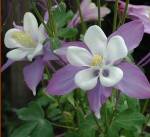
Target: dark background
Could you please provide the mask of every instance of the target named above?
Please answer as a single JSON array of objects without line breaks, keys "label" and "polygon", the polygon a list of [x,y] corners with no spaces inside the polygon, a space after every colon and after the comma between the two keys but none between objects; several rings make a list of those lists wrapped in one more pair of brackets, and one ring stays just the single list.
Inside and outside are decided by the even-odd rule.
[{"label": "dark background", "polygon": [[[23,79],[22,69],[26,64],[26,62],[18,62],[14,64],[4,72],[3,71],[2,78],[2,88],[3,108],[4,116],[3,114],[3,119],[5,119],[5,124],[3,128],[5,128],[5,133],[7,133],[7,129],[10,121],[14,119],[15,119],[15,115],[12,112],[14,108],[19,108],[26,105],[29,101],[33,99],[33,96],[31,91],[27,88]],[[5,47],[3,43],[3,38],[5,33],[8,29],[12,28],[12,22],[15,21],[17,25],[18,24],[22,24],[22,22],[23,16],[26,11],[28,11],[32,10],[31,4],[31,0],[2,0],[2,52],[2,63],[6,62],[6,59],[5,54],[9,51]],[[149,52],[150,52],[150,35],[146,34],[145,34],[141,44],[135,51],[133,55],[134,55],[135,62],[137,62],[141,59]],[[112,13],[105,18],[105,22],[102,23],[103,27],[108,36],[111,32],[112,28],[112,21],[113,13]],[[134,4],[149,5],[150,5],[150,0],[130,0],[130,3]],[[75,0],[66,0],[67,6],[75,11],[76,7]],[[45,1],[44,0],[40,0],[37,2],[41,2],[43,3],[37,5],[43,14],[46,9],[45,4],[41,1]],[[150,80],[150,65],[148,65],[143,68],[149,80]],[[112,7],[112,5],[108,3],[108,6]]]}]

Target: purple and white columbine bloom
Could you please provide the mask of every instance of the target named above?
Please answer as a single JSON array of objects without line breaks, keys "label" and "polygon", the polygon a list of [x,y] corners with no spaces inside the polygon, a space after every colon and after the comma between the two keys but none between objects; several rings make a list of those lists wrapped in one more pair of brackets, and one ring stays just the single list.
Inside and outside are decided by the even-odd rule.
[{"label": "purple and white columbine bloom", "polygon": [[102,86],[109,87],[111,87],[117,84],[123,77],[123,72],[119,67],[115,66],[115,62],[126,57],[128,53],[128,51],[125,43],[123,38],[118,35],[111,37],[109,41],[106,36],[100,27],[96,25],[89,27],[84,37],[84,41],[87,46],[89,50],[85,49],[86,48],[75,47],[69,46],[67,52],[67,58],[70,64],[74,65],[75,66],[81,67],[83,66],[88,68],[78,72],[75,76],[75,82],[78,87],[82,89],[87,91],[92,89],[96,86],[98,81],[100,82]]},{"label": "purple and white columbine bloom", "polygon": [[44,26],[42,25],[41,24],[38,28],[38,23],[36,19],[32,13],[29,12],[25,13],[23,21],[23,26],[21,29],[15,28],[13,28],[7,31],[5,35],[4,42],[6,47],[14,50],[9,51],[6,56],[10,59],[14,61],[20,61],[18,60],[28,59],[30,62],[35,57],[42,54],[43,52],[43,43],[46,38],[44,32]]},{"label": "purple and white columbine bloom", "polygon": [[48,85],[47,90],[50,94],[55,95],[63,95],[72,91],[77,88],[81,88],[87,91],[89,104],[91,109],[99,119],[100,115],[99,111],[102,105],[106,102],[107,98],[111,95],[112,88],[118,89],[127,95],[139,99],[150,98],[150,85],[147,79],[144,74],[137,66],[126,61],[121,59],[126,57],[128,53],[138,46],[143,37],[144,31],[143,23],[141,21],[137,20],[125,24],[107,38],[104,33],[99,27],[94,25],[88,29],[84,37],[84,41],[87,47],[88,48],[83,48],[71,46],[67,48],[66,54],[69,64],[56,72],[53,76]]},{"label": "purple and white columbine bloom", "polygon": [[[95,4],[96,3],[91,2],[91,0],[83,0],[80,6],[83,18],[84,21],[88,21],[97,20],[98,18],[98,9]],[[79,11],[77,11],[77,12],[71,21],[69,22],[68,27],[74,27],[76,26],[81,22],[79,14]],[[100,8],[100,12],[101,16],[100,14],[101,18],[102,18],[109,14],[110,12],[110,10],[106,7],[104,6]]]},{"label": "purple and white columbine bloom", "polygon": [[[58,59],[53,53],[50,46],[50,43],[43,44],[46,38],[44,26],[42,25],[41,24],[38,28],[38,23],[36,19],[32,13],[28,12],[24,14],[23,27],[18,25],[14,24],[14,28],[7,31],[4,40],[5,45],[8,49],[9,48],[14,50],[7,52],[8,61],[2,66],[1,71],[3,71],[9,67],[11,65],[17,61],[30,61],[31,63],[28,65],[24,67],[23,71],[24,79],[28,87],[32,90],[34,96],[36,93],[36,88],[38,84],[39,84],[43,77],[44,69],[46,65],[51,69],[52,69],[52,67],[49,61],[54,60],[58,60]],[[35,59],[32,63],[33,58],[34,58]]]}]

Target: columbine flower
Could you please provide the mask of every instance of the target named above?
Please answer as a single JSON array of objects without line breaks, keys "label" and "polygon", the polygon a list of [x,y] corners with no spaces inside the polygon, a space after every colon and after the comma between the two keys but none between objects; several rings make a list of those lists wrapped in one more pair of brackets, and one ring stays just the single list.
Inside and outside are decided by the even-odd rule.
[{"label": "columbine flower", "polygon": [[84,48],[76,47],[69,47],[67,53],[67,58],[70,64],[81,67],[82,66],[86,66],[87,68],[83,70],[78,72],[75,76],[75,82],[77,86],[84,90],[90,90],[94,88],[99,80],[101,84],[106,87],[111,87],[118,83],[123,77],[123,72],[119,67],[115,66],[115,62],[127,56],[128,51],[125,43],[123,38],[122,37],[118,35],[111,37],[109,41],[108,41],[106,36],[99,26],[94,25],[89,28],[86,33],[84,37],[84,41],[89,49],[90,51]]},{"label": "columbine flower", "polygon": [[32,13],[28,12],[24,14],[23,25],[22,29],[16,28],[11,29],[6,32],[4,40],[5,45],[8,49],[9,48],[14,50],[8,52],[7,55],[8,58],[12,60],[17,61],[22,60],[27,58],[27,59],[31,61],[34,57],[42,54],[43,52],[43,45],[42,45],[45,39],[44,30],[43,24],[42,26],[41,24],[39,28],[38,25],[38,23],[36,19]]},{"label": "columbine flower", "polygon": [[[98,9],[94,3],[92,2],[90,1],[92,0],[83,0],[80,6],[84,22],[85,21],[97,20],[98,18]],[[69,23],[68,26],[70,27],[74,27],[76,26],[81,22],[79,14],[79,11],[77,11],[77,12],[73,18]],[[106,15],[110,13],[110,10],[106,7],[104,6],[100,8],[101,19],[102,18],[106,16]]]},{"label": "columbine flower", "polygon": [[4,40],[6,47],[11,48],[15,48],[15,49],[7,53],[8,61],[2,66],[1,71],[3,71],[9,67],[11,65],[17,61],[25,61],[29,60],[30,61],[34,58],[36,59],[28,65],[24,67],[23,71],[24,79],[28,87],[32,90],[34,96],[36,93],[36,88],[37,86],[40,82],[42,80],[45,66],[48,66],[51,70],[52,68],[50,62],[50,61],[54,60],[58,60],[59,59],[55,56],[50,48],[50,43],[43,44],[44,41],[46,37],[45,36],[44,26],[42,24],[38,29],[38,24],[36,19],[32,13],[28,12],[24,15],[24,22],[23,27],[19,26],[14,23],[14,28],[7,31],[5,36],[5,40]]},{"label": "columbine flower", "polygon": [[50,94],[57,95],[62,95],[67,93],[79,87],[83,89],[88,91],[88,99],[91,109],[99,119],[100,115],[99,111],[102,105],[106,102],[107,98],[111,95],[112,87],[118,89],[127,95],[132,97],[141,99],[150,97],[150,85],[147,79],[140,69],[135,65],[127,62],[121,59],[127,56],[127,53],[131,51],[138,46],[143,37],[144,29],[143,25],[140,20],[136,20],[125,24],[118,29],[117,31],[110,35],[108,39],[106,37],[103,31],[97,26],[93,26],[88,29],[84,37],[84,41],[88,48],[72,47],[68,47],[67,53],[67,58],[70,64],[59,70],[54,74],[52,78],[49,82],[47,89]]}]

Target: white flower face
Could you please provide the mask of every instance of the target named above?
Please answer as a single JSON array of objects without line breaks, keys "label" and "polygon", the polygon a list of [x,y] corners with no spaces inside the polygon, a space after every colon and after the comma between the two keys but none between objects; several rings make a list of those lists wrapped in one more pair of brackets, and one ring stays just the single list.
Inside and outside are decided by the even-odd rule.
[{"label": "white flower face", "polygon": [[85,66],[88,68],[86,69],[78,72],[75,76],[75,82],[77,86],[84,90],[90,90],[94,88],[96,86],[98,79],[103,86],[108,87],[114,86],[116,84],[122,79],[123,75],[123,71],[119,68],[114,65],[115,62],[127,56],[128,51],[124,41],[122,37],[120,36],[116,36],[112,37],[108,42],[107,38],[101,28],[95,25],[90,27],[89,28],[84,37],[84,41],[87,46],[89,50],[79,47],[69,47],[67,50],[67,58],[70,64],[77,66]]},{"label": "white flower face", "polygon": [[31,61],[34,57],[42,54],[43,50],[43,45],[42,45],[45,39],[44,28],[43,24],[42,26],[41,24],[39,28],[38,25],[38,24],[36,19],[32,13],[28,12],[24,15],[23,27],[22,30],[14,28],[7,31],[4,40],[4,42],[7,48],[13,48],[13,50],[7,53],[7,56],[8,58],[13,60],[16,61],[22,60],[26,58]]}]

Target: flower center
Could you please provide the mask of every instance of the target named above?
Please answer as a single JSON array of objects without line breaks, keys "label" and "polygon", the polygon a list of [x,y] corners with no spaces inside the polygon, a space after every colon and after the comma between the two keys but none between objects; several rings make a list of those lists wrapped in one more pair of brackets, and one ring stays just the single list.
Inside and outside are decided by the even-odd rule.
[{"label": "flower center", "polygon": [[91,64],[92,66],[96,66],[101,64],[103,60],[103,57],[100,55],[94,55],[92,59],[92,63]]},{"label": "flower center", "polygon": [[24,46],[28,48],[35,48],[36,44],[36,43],[29,34],[28,34],[24,32],[14,32],[12,36],[17,42]]}]

